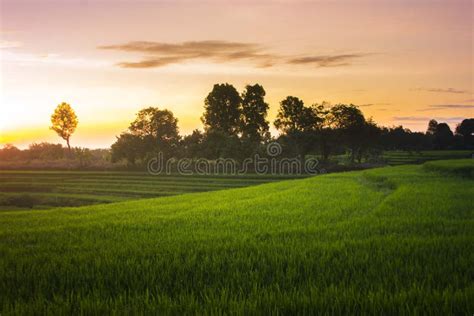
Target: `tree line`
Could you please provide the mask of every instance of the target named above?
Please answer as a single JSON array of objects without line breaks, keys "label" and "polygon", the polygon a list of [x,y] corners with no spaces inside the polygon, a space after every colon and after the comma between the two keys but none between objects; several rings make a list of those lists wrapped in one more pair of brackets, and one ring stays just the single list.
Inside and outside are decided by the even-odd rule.
[{"label": "tree line", "polygon": [[278,141],[283,147],[283,156],[299,156],[303,161],[307,155],[318,155],[322,161],[328,161],[332,155],[348,154],[351,163],[356,163],[377,159],[383,150],[399,150],[416,151],[430,149],[473,149],[474,119],[467,119],[461,122],[453,133],[447,124],[431,120],[426,133],[414,132],[401,126],[393,127],[378,126],[371,118],[366,118],[359,108],[352,104],[332,104],[326,103],[307,105],[298,97],[290,96],[281,101],[276,118],[273,123],[280,135],[274,139],[269,132],[270,123],[267,118],[269,105],[265,100],[266,91],[260,84],[247,85],[241,94],[232,84],[215,84],[204,100],[204,112],[201,118],[204,127],[203,131],[196,129],[189,135],[181,136],[178,127],[178,121],[171,111],[154,107],[148,107],[138,112],[136,117],[127,130],[120,135],[111,147],[111,156],[113,161],[125,160],[130,164],[143,163],[158,152],[163,153],[165,157],[209,158],[207,159],[230,158],[240,161],[254,154],[265,154],[265,145],[272,141]]},{"label": "tree line", "polygon": [[23,159],[41,159],[45,160],[66,159],[76,159],[82,164],[91,160],[109,160],[113,163],[125,162],[130,166],[143,164],[160,152],[167,158],[205,158],[209,159],[230,158],[239,161],[256,154],[266,155],[266,144],[276,140],[283,148],[281,157],[299,157],[303,160],[309,155],[316,155],[323,161],[329,161],[332,156],[346,154],[351,163],[378,161],[383,150],[419,151],[433,149],[474,149],[474,118],[466,119],[459,123],[453,133],[448,124],[431,120],[426,132],[413,132],[401,126],[389,127],[378,126],[371,118],[366,118],[358,106],[351,104],[330,104],[326,102],[307,105],[298,97],[288,96],[280,102],[276,118],[272,123],[279,133],[279,137],[271,137],[268,116],[269,104],[265,101],[266,91],[260,84],[247,85],[241,94],[232,84],[224,83],[214,85],[204,101],[204,110],[201,120],[204,127],[203,131],[197,129],[188,135],[179,135],[178,120],[170,110],[153,107],[144,108],[138,112],[126,131],[120,134],[110,148],[110,152],[98,151],[91,151],[85,148],[71,147],[70,140],[78,124],[77,115],[68,103],[60,103],[52,115],[50,128],[66,141],[67,151],[59,144],[42,143],[30,145],[29,149],[22,151],[11,145],[5,146],[0,152],[0,160]]}]

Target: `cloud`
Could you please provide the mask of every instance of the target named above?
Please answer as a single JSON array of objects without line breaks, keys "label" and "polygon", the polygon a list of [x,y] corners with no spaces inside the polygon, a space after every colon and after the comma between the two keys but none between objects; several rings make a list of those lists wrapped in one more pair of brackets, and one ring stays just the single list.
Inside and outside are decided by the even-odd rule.
[{"label": "cloud", "polygon": [[460,90],[452,88],[418,88],[413,90],[418,91],[423,91],[437,93],[445,93],[460,94],[464,94],[469,92],[465,90]]},{"label": "cloud", "polygon": [[401,116],[397,116],[392,119],[396,121],[407,122],[422,122],[426,121],[427,122],[432,119],[434,119],[438,121],[439,122],[443,122],[454,123],[459,122],[465,119],[465,117],[434,117],[414,116],[405,116],[399,117]]},{"label": "cloud", "polygon": [[369,103],[365,104],[360,104],[357,106],[362,107],[369,107],[377,105],[391,105],[391,103]]},{"label": "cloud", "polygon": [[433,108],[442,109],[464,109],[468,108],[470,109],[474,108],[474,105],[462,104],[446,104],[444,105],[430,105],[429,107]]},{"label": "cloud", "polygon": [[417,110],[420,111],[431,111],[435,110],[452,109],[474,109],[474,105],[464,104],[441,104],[439,105],[429,105],[428,108]]},{"label": "cloud", "polygon": [[346,66],[350,65],[352,60],[356,58],[360,58],[365,56],[368,54],[341,54],[339,55],[332,55],[312,56],[302,57],[289,59],[288,62],[290,64],[311,64],[315,65],[319,67],[329,67],[342,66]]},{"label": "cloud", "polygon": [[129,68],[151,68],[180,63],[190,60],[199,59],[207,59],[216,62],[227,62],[241,60],[250,60],[262,67],[266,67],[272,65],[272,59],[277,57],[263,52],[263,47],[257,44],[222,41],[193,41],[174,44],[156,42],[136,41],[120,45],[99,46],[100,49],[116,50],[141,53],[148,55],[143,60],[135,62],[122,62],[118,64],[120,67]]},{"label": "cloud", "polygon": [[326,67],[345,66],[350,65],[353,59],[365,56],[364,54],[350,54],[307,56],[299,57],[278,55],[267,51],[267,49],[259,44],[213,40],[207,41],[191,41],[173,44],[169,43],[144,41],[135,41],[118,45],[112,45],[98,46],[99,49],[124,51],[126,52],[139,53],[145,56],[140,59],[142,60],[121,62],[116,65],[125,68],[153,68],[165,66],[171,64],[176,64],[198,59],[204,59],[219,63],[238,61],[247,61],[259,67],[269,67],[279,64],[308,65],[313,65],[319,67]]}]

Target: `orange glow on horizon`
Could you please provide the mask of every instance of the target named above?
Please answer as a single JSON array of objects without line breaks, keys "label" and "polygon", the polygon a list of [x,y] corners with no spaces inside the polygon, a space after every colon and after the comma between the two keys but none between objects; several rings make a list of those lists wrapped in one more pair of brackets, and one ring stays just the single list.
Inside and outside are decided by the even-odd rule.
[{"label": "orange glow on horizon", "polygon": [[216,83],[231,83],[241,92],[247,84],[259,83],[266,89],[269,106],[268,120],[272,123],[281,100],[290,95],[300,97],[307,105],[324,102],[359,104],[364,114],[384,126],[402,125],[416,131],[425,131],[429,118],[435,118],[454,127],[463,118],[474,117],[474,78],[472,11],[472,0],[435,1],[417,0],[409,1],[352,0],[336,1],[280,1],[172,3],[122,1],[113,5],[107,1],[55,1],[47,2],[4,0],[2,4],[0,38],[0,144],[11,143],[23,148],[33,142],[64,142],[49,128],[50,116],[57,104],[64,102],[71,104],[79,119],[78,129],[71,139],[74,146],[109,147],[120,133],[126,130],[138,110],[149,105],[171,110],[179,120],[180,134],[187,134],[202,127],[203,100]]}]

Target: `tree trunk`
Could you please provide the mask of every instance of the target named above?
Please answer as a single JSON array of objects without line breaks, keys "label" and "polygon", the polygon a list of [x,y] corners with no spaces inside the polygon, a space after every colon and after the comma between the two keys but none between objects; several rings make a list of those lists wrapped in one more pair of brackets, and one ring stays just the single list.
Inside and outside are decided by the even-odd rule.
[{"label": "tree trunk", "polygon": [[69,137],[67,138],[66,139],[68,150],[68,159],[72,158],[71,157],[71,148],[69,140]]}]

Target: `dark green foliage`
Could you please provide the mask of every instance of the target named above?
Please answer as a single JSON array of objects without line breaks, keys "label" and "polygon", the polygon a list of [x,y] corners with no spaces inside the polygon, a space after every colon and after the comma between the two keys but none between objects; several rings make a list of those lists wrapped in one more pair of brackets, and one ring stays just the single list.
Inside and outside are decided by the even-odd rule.
[{"label": "dark green foliage", "polygon": [[1,149],[0,150],[0,160],[9,161],[20,159],[22,156],[22,151],[13,145],[11,144],[7,144]]},{"label": "dark green foliage", "polygon": [[172,147],[176,145],[179,140],[178,121],[174,116],[172,112],[168,110],[162,110],[153,107],[149,107],[139,111],[135,120],[130,124],[129,131],[132,134],[150,142],[151,145],[162,151],[169,151]]},{"label": "dark green foliage", "polygon": [[258,84],[253,85],[247,85],[244,92],[242,94],[242,119],[241,128],[242,138],[252,143],[256,143],[257,144],[263,140],[269,129],[269,125],[266,119],[267,113],[269,106],[264,99],[266,93],[262,86]]},{"label": "dark green foliage", "polygon": [[457,125],[456,130],[456,134],[458,135],[462,135],[463,137],[464,142],[464,146],[471,148],[474,148],[474,118],[470,118],[472,119],[467,119],[463,120],[460,124]]},{"label": "dark green foliage", "polygon": [[28,152],[28,159],[55,160],[61,159],[65,157],[65,151],[61,144],[54,144],[44,142],[40,143],[34,143],[29,145]]},{"label": "dark green foliage", "polygon": [[387,128],[385,127],[381,128],[379,142],[380,147],[386,150],[393,150],[416,151],[429,150],[433,148],[433,138],[432,134],[426,134],[419,132],[413,132],[408,129],[403,128],[403,126],[397,126],[395,127]]},{"label": "dark green foliage", "polygon": [[290,134],[296,132],[304,132],[313,130],[317,124],[320,119],[316,116],[311,107],[305,107],[303,101],[296,97],[288,96],[287,98],[280,102],[280,107],[277,116],[277,118],[274,123],[275,127],[285,133]]},{"label": "dark green foliage", "polygon": [[122,133],[117,139],[115,143],[111,145],[111,158],[112,162],[116,162],[122,160],[120,159],[125,159],[129,165],[134,165],[138,159],[145,157],[147,150],[143,141],[139,136],[128,133]]},{"label": "dark green foliage", "polygon": [[241,97],[233,85],[225,83],[226,84],[215,84],[212,91],[208,95],[205,100],[205,110],[202,119],[206,131],[219,132],[228,135],[237,135],[240,126],[241,112]]},{"label": "dark green foliage", "polygon": [[163,110],[153,107],[149,107],[139,111],[136,118],[130,125],[127,132],[122,133],[111,147],[112,157],[113,162],[125,159],[129,165],[133,165],[138,159],[144,164],[148,158],[160,152],[167,157],[171,157],[177,154],[177,150],[180,139],[177,121],[172,112],[168,110]]},{"label": "dark green foliage", "polygon": [[201,154],[203,150],[203,143],[205,135],[200,131],[196,129],[194,130],[193,130],[192,134],[184,136],[180,143],[181,151],[180,156],[185,157],[199,157]]},{"label": "dark green foliage", "polygon": [[439,123],[436,127],[435,133],[433,134],[434,140],[434,148],[437,149],[445,149],[452,144],[453,138],[453,134],[448,124],[444,123]]}]

